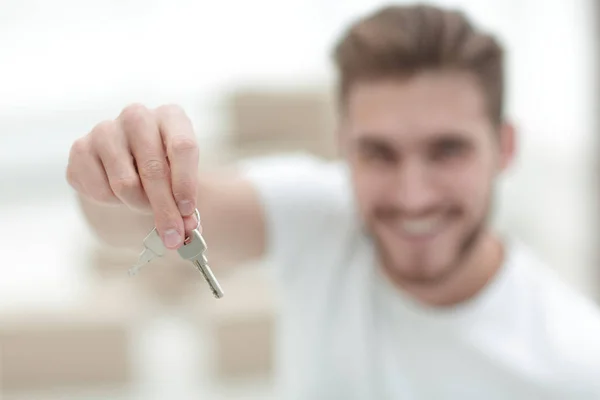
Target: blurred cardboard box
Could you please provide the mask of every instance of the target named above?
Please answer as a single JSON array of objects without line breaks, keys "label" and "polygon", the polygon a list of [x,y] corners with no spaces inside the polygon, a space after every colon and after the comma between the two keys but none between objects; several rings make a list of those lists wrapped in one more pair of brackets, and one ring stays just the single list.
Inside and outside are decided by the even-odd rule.
[{"label": "blurred cardboard box", "polygon": [[273,372],[274,319],[268,312],[261,315],[254,315],[250,317],[233,319],[231,318],[218,321],[215,327],[215,332],[217,345],[216,350],[218,355],[217,360],[217,374],[219,379],[252,378],[258,376],[270,376]]},{"label": "blurred cardboard box", "polygon": [[308,152],[326,158],[334,158],[337,154],[335,136],[335,116],[332,97],[325,89],[309,90],[281,90],[277,91],[242,89],[231,95],[227,102],[230,128],[230,142],[231,150],[237,153],[239,158],[251,157],[276,152]]},{"label": "blurred cardboard box", "polygon": [[75,387],[113,387],[129,383],[132,375],[129,350],[130,342],[127,319],[116,313],[109,315],[88,310],[81,310],[81,312],[50,312],[22,313],[10,316],[0,315],[0,388],[4,391],[23,391]]},{"label": "blurred cardboard box", "polygon": [[265,277],[265,271],[259,268],[242,272],[227,277],[221,282],[226,294],[223,298],[211,304],[201,318],[207,318],[209,323],[212,347],[212,361],[215,368],[216,379],[225,380],[244,378],[269,377],[273,374],[274,362],[274,338],[276,326],[277,300],[271,282]]}]

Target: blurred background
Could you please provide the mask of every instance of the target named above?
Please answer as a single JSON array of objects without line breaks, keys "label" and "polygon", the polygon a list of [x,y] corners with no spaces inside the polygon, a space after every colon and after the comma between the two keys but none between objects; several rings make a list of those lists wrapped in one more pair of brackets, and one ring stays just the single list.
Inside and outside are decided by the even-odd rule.
[{"label": "blurred background", "polygon": [[[2,0],[0,8],[0,399],[227,399],[276,398],[272,340],[278,302],[263,265],[246,266],[220,280],[228,295],[215,302],[201,277],[190,266],[155,263],[133,279],[126,272],[138,255],[101,247],[87,229],[64,177],[70,144],[102,120],[116,117],[124,106],[137,101],[152,107],[165,103],[180,103],[192,118],[200,143],[203,168],[210,168],[251,157],[301,151],[334,158],[331,97],[334,80],[328,51],[351,20],[387,2],[368,0],[230,0],[216,1],[182,0]],[[520,131],[518,161],[499,186],[495,225],[526,242],[570,283],[590,298],[600,299],[598,236],[599,96],[600,67],[598,60],[599,10],[595,0],[447,0],[428,3],[458,7],[501,38],[508,50],[508,110]]]}]

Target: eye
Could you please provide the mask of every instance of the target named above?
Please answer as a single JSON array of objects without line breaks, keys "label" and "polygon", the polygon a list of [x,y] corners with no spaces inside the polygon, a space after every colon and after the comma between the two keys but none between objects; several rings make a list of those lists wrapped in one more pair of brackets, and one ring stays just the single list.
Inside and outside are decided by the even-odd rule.
[{"label": "eye", "polygon": [[458,158],[462,157],[466,155],[469,149],[469,144],[465,141],[461,139],[444,139],[434,144],[431,149],[431,158],[437,161],[441,161]]},{"label": "eye", "polygon": [[371,145],[362,146],[360,152],[362,158],[368,161],[378,162],[391,163],[395,162],[397,157],[394,151],[390,148],[386,146],[382,145],[371,144]]}]

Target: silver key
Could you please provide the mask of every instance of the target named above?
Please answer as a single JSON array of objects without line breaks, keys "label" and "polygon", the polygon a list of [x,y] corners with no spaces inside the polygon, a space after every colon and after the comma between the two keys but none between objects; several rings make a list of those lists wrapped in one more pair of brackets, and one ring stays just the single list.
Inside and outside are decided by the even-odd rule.
[{"label": "silver key", "polygon": [[215,298],[221,298],[224,294],[218,282],[208,264],[208,260],[204,254],[207,248],[206,242],[205,242],[198,229],[194,229],[190,234],[188,240],[177,250],[179,254],[183,259],[190,260],[202,274],[209,286]]},{"label": "silver key", "polygon": [[137,262],[134,266],[129,269],[129,275],[134,275],[138,273],[141,268],[147,264],[152,260],[158,257],[162,257],[165,253],[166,249],[155,227],[147,236],[143,241],[144,248],[140,254]]}]

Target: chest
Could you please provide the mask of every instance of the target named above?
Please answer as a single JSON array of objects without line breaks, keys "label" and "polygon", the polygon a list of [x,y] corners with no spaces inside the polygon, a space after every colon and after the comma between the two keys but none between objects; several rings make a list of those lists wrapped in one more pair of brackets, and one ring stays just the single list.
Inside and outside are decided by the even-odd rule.
[{"label": "chest", "polygon": [[400,398],[409,400],[436,399],[519,399],[554,398],[549,385],[540,380],[537,374],[525,375],[518,362],[509,359],[499,360],[496,353],[486,351],[485,343],[475,343],[467,337],[447,331],[441,326],[426,325],[421,321],[397,315],[390,307],[379,286],[370,256],[362,255],[343,265],[345,270],[322,275],[319,281],[313,283],[311,296],[304,295],[291,301],[291,312],[286,314],[285,333],[282,339],[285,358],[288,392],[298,394],[297,398],[308,399],[395,399]]}]

